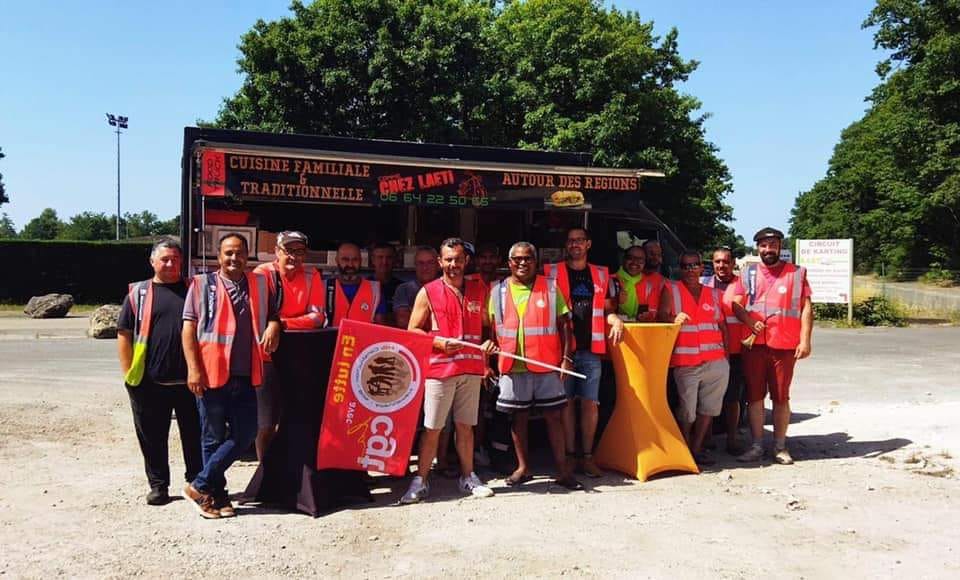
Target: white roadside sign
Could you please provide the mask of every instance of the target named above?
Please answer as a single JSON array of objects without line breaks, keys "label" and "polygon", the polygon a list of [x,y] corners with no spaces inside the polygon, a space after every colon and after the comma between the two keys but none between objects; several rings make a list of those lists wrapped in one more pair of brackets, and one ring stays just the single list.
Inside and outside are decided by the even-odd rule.
[{"label": "white roadside sign", "polygon": [[818,303],[851,304],[853,287],[853,239],[836,239],[832,240],[796,240],[796,264],[807,268],[807,276],[812,292],[812,302]]}]

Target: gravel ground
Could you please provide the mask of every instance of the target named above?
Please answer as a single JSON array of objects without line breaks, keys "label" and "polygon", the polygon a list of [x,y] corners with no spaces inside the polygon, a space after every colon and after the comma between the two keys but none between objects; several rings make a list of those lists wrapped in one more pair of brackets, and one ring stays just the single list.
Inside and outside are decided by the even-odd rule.
[{"label": "gravel ground", "polygon": [[[380,479],[376,503],[316,518],[246,506],[232,520],[204,521],[181,499],[161,508],[144,505],[145,482],[126,395],[118,378],[113,342],[73,338],[47,339],[28,329],[0,343],[0,572],[7,577],[252,577],[275,576],[429,577],[574,576],[637,577],[958,577],[960,568],[960,505],[956,473],[960,442],[956,420],[959,410],[960,328],[816,329],[813,357],[798,366],[793,393],[795,417],[791,430],[795,466],[743,466],[722,455],[716,470],[640,483],[612,473],[590,484],[588,492],[568,493],[548,486],[548,472],[520,490],[507,489],[499,478],[491,481],[498,495],[488,500],[462,499],[453,481],[437,479],[435,499],[421,506],[393,507],[407,481]],[[229,473],[232,489],[242,489],[253,471],[253,463],[239,463]],[[183,473],[173,436],[172,472]]]}]

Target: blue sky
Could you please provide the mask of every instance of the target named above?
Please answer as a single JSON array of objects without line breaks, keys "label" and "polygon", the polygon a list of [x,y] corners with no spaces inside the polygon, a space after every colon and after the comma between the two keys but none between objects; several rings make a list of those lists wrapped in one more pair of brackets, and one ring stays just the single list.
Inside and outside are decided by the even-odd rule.
[{"label": "blue sky", "polygon": [[[110,112],[130,116],[130,130],[122,136],[122,212],[149,210],[166,219],[178,213],[182,127],[214,117],[223,98],[232,94],[242,82],[235,65],[239,38],[259,18],[271,21],[288,13],[288,0],[173,2],[56,2],[5,2],[0,13],[0,145],[7,156],[0,164],[11,203],[2,207],[19,228],[46,207],[54,207],[63,220],[82,211],[114,213],[116,205],[116,138],[103,113]],[[823,176],[830,155],[842,129],[861,116],[866,107],[864,98],[878,81],[873,69],[881,54],[873,50],[872,33],[859,28],[873,4],[867,0],[780,2],[635,1],[614,3],[619,9],[639,11],[644,20],[653,20],[659,34],[677,26],[681,55],[701,62],[700,68],[680,89],[699,98],[708,114],[707,133],[733,174],[734,226],[748,241],[754,231],[767,224],[786,229],[794,197]]]}]

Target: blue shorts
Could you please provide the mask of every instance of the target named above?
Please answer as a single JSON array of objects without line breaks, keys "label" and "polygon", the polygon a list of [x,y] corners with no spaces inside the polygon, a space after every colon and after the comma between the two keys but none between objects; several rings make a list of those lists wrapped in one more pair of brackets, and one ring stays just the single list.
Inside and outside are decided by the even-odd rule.
[{"label": "blue shorts", "polygon": [[573,354],[573,370],[587,376],[586,380],[575,377],[566,377],[564,382],[566,395],[568,399],[578,398],[595,402],[599,402],[599,389],[601,374],[601,360],[599,356],[589,351],[579,350]]}]

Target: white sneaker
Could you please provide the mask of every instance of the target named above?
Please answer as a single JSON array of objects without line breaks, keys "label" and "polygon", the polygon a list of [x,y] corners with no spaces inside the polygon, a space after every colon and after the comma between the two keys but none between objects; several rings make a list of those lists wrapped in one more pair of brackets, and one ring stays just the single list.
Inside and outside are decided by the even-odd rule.
[{"label": "white sneaker", "polygon": [[460,478],[459,483],[459,487],[462,492],[471,494],[473,497],[482,498],[487,498],[494,495],[494,491],[482,482],[475,473],[471,472],[469,476]]},{"label": "white sneaker", "polygon": [[737,458],[737,461],[746,463],[760,461],[763,457],[764,450],[762,444],[754,443],[748,450]]},{"label": "white sneaker", "polygon": [[480,447],[475,450],[474,457],[474,462],[476,466],[481,467],[489,467],[491,464],[491,460],[487,451],[485,447]]},{"label": "white sneaker", "polygon": [[419,476],[415,476],[412,480],[410,485],[405,494],[401,497],[400,502],[402,504],[412,504],[422,502],[429,494],[429,485],[424,482],[423,478]]}]

